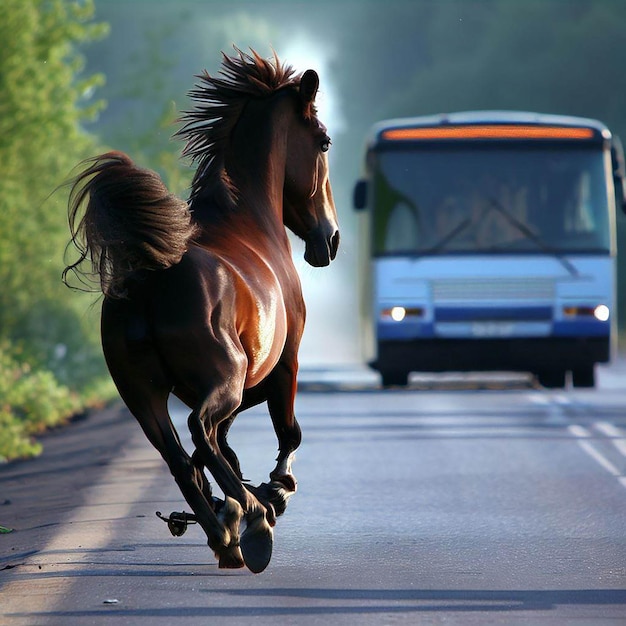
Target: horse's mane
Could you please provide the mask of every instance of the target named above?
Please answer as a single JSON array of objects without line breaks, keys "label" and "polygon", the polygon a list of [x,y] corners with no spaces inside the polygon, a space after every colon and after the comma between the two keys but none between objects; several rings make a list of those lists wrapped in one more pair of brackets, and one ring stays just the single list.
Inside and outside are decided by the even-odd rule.
[{"label": "horse's mane", "polygon": [[[272,60],[264,60],[253,50],[248,54],[236,48],[236,56],[230,57],[223,53],[222,66],[217,77],[211,76],[206,70],[196,77],[201,80],[188,95],[197,103],[193,110],[185,111],[179,121],[185,123],[175,136],[187,141],[182,153],[198,165],[191,187],[191,202],[203,189],[212,188],[222,202],[232,205],[235,201],[236,191],[224,168],[223,155],[224,146],[247,102],[252,98],[266,97],[286,87],[298,88],[300,76],[295,74],[292,66],[281,64],[275,52]],[[304,112],[305,117],[315,116],[314,108]]]}]

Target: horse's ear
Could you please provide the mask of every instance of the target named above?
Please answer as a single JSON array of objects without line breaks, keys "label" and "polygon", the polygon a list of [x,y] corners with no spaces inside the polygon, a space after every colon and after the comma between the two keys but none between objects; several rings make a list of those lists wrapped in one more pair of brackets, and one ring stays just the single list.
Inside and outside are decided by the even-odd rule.
[{"label": "horse's ear", "polygon": [[319,85],[319,78],[317,73],[314,69],[309,69],[302,74],[299,91],[304,104],[307,105],[313,102],[317,93]]}]

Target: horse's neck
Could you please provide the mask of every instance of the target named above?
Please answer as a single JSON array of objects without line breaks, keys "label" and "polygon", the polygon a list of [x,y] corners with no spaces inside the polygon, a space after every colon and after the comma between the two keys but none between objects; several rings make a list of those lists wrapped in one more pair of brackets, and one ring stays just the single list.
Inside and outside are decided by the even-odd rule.
[{"label": "horse's neck", "polygon": [[192,214],[202,230],[197,242],[212,248],[225,249],[231,247],[246,247],[253,248],[262,254],[264,249],[267,257],[273,257],[277,254],[290,254],[290,245],[282,219],[282,190],[283,180],[279,175],[271,180],[271,169],[276,166],[275,159],[265,172],[257,161],[253,171],[242,176],[241,172],[233,181],[236,188],[235,197],[231,200],[228,193],[219,185],[208,186],[194,198],[191,204]]},{"label": "horse's neck", "polygon": [[232,135],[231,147],[225,159],[225,165],[228,176],[235,190],[236,200],[235,214],[245,215],[245,220],[255,222],[260,232],[264,232],[273,237],[282,234],[286,238],[283,222],[283,196],[287,143],[287,130],[284,126],[289,122],[283,107],[277,106],[269,110],[261,111],[258,116],[248,115],[241,119]]},{"label": "horse's neck", "polygon": [[265,195],[268,203],[282,202],[282,195],[287,145],[288,126],[290,118],[286,106],[287,102],[283,99],[271,106],[267,104],[248,105],[246,114],[241,117],[232,133],[230,150],[225,159],[227,170],[236,187],[244,193],[248,192],[257,197]]}]

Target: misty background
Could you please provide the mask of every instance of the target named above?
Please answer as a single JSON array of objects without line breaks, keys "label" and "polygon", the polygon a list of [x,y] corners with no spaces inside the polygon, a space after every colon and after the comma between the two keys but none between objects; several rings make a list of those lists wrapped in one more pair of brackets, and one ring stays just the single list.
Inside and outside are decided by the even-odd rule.
[{"label": "misty background", "polygon": [[[95,21],[109,23],[109,36],[84,46],[85,73],[101,73],[107,81],[92,96],[107,101],[98,118],[84,126],[105,146],[126,151],[142,165],[158,170],[173,191],[185,198],[192,171],[179,157],[182,143],[171,139],[178,113],[192,106],[186,95],[203,69],[213,74],[219,70],[221,50],[231,54],[233,44],[244,50],[251,48],[268,58],[274,49],[280,58],[300,72],[312,67],[320,73],[319,115],[331,135],[331,179],[340,221],[342,241],[338,258],[329,268],[312,269],[303,261],[303,247],[294,240],[294,255],[302,280],[309,314],[300,359],[303,366],[361,361],[358,315],[358,229],[351,198],[354,182],[360,175],[365,143],[370,126],[381,119],[465,110],[509,109],[584,116],[602,120],[613,132],[626,138],[626,76],[623,60],[626,49],[626,2],[615,0],[401,0],[374,1],[341,0],[244,2],[236,1],[95,0]],[[618,216],[619,243],[625,251],[624,219]],[[626,301],[620,288],[621,320],[626,319]],[[626,277],[626,263],[620,261],[620,277]]]}]

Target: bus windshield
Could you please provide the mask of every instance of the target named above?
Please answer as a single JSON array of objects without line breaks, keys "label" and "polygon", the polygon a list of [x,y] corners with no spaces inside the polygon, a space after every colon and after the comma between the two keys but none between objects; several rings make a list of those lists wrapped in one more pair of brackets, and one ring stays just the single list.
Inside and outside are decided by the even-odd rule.
[{"label": "bus windshield", "polygon": [[421,254],[547,252],[555,254],[574,253],[608,253],[610,249],[609,216],[606,177],[601,146],[489,145],[472,143],[466,145],[434,146],[377,151],[374,163],[374,253],[378,255],[417,255]]}]

